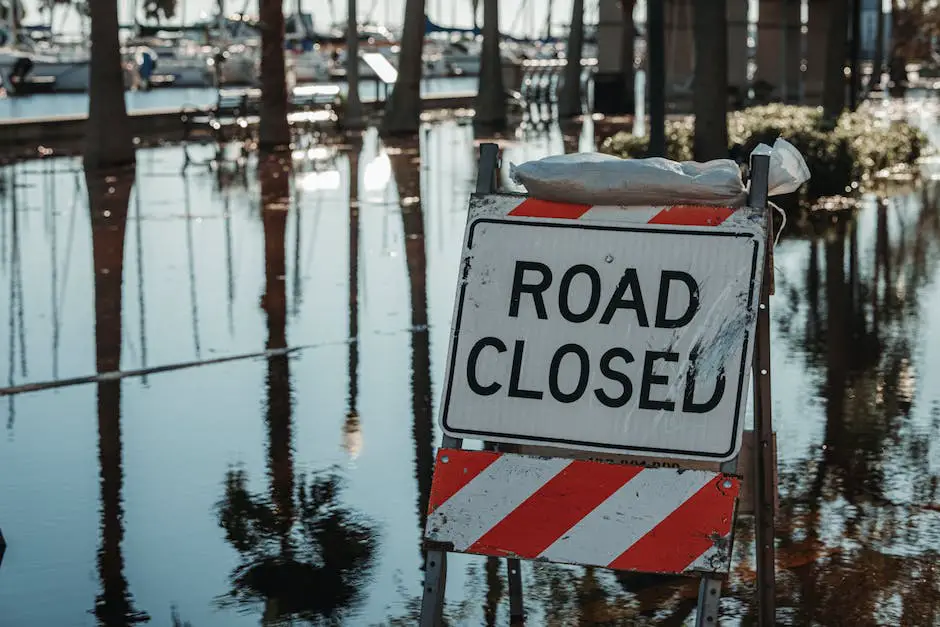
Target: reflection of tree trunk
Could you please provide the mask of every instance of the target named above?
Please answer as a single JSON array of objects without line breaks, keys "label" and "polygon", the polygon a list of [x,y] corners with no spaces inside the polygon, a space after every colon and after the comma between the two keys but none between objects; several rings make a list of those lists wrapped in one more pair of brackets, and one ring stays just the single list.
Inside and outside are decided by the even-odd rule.
[{"label": "reflection of tree trunk", "polygon": [[262,96],[259,135],[259,148],[266,151],[279,151],[287,149],[290,143],[290,132],[287,120],[288,103],[285,68],[285,24],[282,0],[259,0],[260,24],[262,41],[261,50],[261,78]]},{"label": "reflection of tree trunk", "polygon": [[[412,333],[412,390],[413,434],[415,445],[415,467],[419,498],[418,504],[421,528],[425,526],[433,469],[433,422],[430,385],[429,337],[427,319],[426,258],[423,211],[420,200],[407,205],[403,204],[401,210],[405,240],[405,250],[410,288]],[[418,166],[411,161],[415,153],[406,149],[390,156],[394,175],[400,199],[420,197],[420,176]]]},{"label": "reflection of tree trunk", "polygon": [[695,62],[693,100],[695,120],[693,155],[696,160],[703,161],[728,157],[727,104],[728,76],[728,46],[726,8],[726,0],[696,0],[693,9],[694,16]]},{"label": "reflection of tree trunk", "polygon": [[109,0],[91,0],[88,5],[91,10],[91,51],[88,118],[84,147],[84,165],[87,170],[124,166],[135,163],[135,152],[124,97],[124,84],[120,49],[118,15],[116,3]]},{"label": "reflection of tree trunk", "polygon": [[845,444],[843,436],[845,411],[845,388],[847,379],[848,321],[849,314],[844,264],[845,250],[845,225],[840,224],[836,235],[826,242],[826,297],[828,304],[826,340],[826,361],[827,365],[826,400],[825,461],[836,461],[826,457],[842,457]]},{"label": "reflection of tree trunk", "polygon": [[399,74],[383,117],[382,126],[382,134],[387,136],[416,134],[420,127],[420,112],[421,108],[420,85],[423,67],[422,54],[425,25],[425,0],[406,0],[403,31],[401,38],[401,48],[399,56]]},{"label": "reflection of tree trunk", "polygon": [[584,0],[573,0],[572,9],[572,15],[569,38],[567,44],[567,59],[563,74],[564,80],[558,102],[558,114],[560,118],[569,118],[578,116],[582,113],[581,90],[581,66],[584,26]]},{"label": "reflection of tree trunk", "polygon": [[[117,380],[98,382],[98,422],[101,493],[101,543],[98,555],[98,568],[102,591],[97,598],[95,613],[101,626],[115,627],[148,620],[146,615],[135,610],[124,574],[122,543],[124,534],[123,521],[122,486],[123,481],[121,427],[121,382]],[[128,174],[116,180],[109,180],[89,174],[86,178],[91,216],[95,298],[96,369],[100,373],[119,371],[122,346],[122,286],[124,245],[128,205],[133,182],[133,173]]]},{"label": "reflection of tree trunk", "polygon": [[495,627],[497,623],[497,618],[499,605],[503,596],[503,583],[500,574],[500,568],[501,560],[493,557],[488,557],[485,564],[486,582],[486,595],[484,609],[484,619],[486,627]]},{"label": "reflection of tree trunk", "polygon": [[359,288],[359,219],[358,187],[360,142],[354,142],[349,151],[349,226],[348,255],[348,338],[349,344],[348,367],[348,408],[344,432],[344,447],[351,455],[356,455],[361,445],[360,423],[357,407],[358,396],[359,322],[358,294]]},{"label": "reflection of tree trunk", "polygon": [[880,202],[878,207],[877,220],[876,251],[877,265],[882,268],[884,283],[884,299],[882,308],[889,311],[893,308],[893,287],[892,266],[890,258],[890,244],[887,223],[887,206],[884,202]]},{"label": "reflection of tree trunk", "polygon": [[483,48],[481,58],[478,93],[476,98],[474,124],[481,128],[496,129],[506,126],[506,97],[502,77],[498,0],[484,0]]},{"label": "reflection of tree trunk", "polygon": [[[262,201],[262,221],[264,236],[265,264],[265,289],[262,300],[268,327],[267,349],[282,349],[287,347],[286,328],[286,313],[287,309],[285,240],[289,201],[289,175],[278,162],[272,159],[259,165]],[[282,555],[289,557],[292,551],[290,544],[290,532],[293,522],[293,503],[294,477],[292,461],[292,404],[288,355],[269,356],[266,381],[267,393],[266,419],[269,445],[268,450],[272,500],[276,507],[282,544]]]},{"label": "reflection of tree trunk", "polygon": [[820,275],[818,245],[815,239],[810,239],[810,255],[807,270],[807,277],[806,284],[809,313],[808,314],[807,345],[814,348],[818,339],[822,336],[819,295],[819,279]]}]

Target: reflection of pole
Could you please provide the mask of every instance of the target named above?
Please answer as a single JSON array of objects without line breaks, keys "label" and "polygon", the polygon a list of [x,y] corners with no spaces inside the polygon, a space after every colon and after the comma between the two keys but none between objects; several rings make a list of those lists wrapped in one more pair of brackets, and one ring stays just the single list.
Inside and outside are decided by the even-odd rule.
[{"label": "reflection of pole", "polygon": [[[140,324],[141,368],[146,370],[148,366],[147,353],[146,330],[145,303],[142,240],[142,221],[140,197],[140,186],[135,187],[135,213],[136,261],[138,276],[138,304]],[[143,384],[147,384],[147,378],[145,374],[142,379]]]},{"label": "reflection of pole", "polygon": [[358,397],[359,327],[359,237],[360,223],[358,194],[359,156],[361,142],[354,142],[349,153],[349,206],[348,279],[348,408],[344,430],[344,449],[353,456],[357,456],[362,447],[360,421],[357,407]]},{"label": "reflection of pole", "polygon": [[[102,589],[95,602],[95,613],[101,626],[114,627],[150,620],[146,614],[134,610],[123,568],[122,542],[124,537],[122,497],[123,472],[120,416],[121,382],[116,380],[98,382],[98,421],[101,494],[101,543],[98,554],[98,569]],[[124,249],[128,206],[133,179],[132,175],[110,180],[89,175],[86,180],[91,214],[95,301],[96,370],[100,373],[119,371],[122,346],[122,288]]]},{"label": "reflection of pole", "polygon": [[499,568],[500,562],[498,558],[492,557],[487,557],[485,565],[486,581],[486,595],[484,607],[484,619],[486,627],[495,627],[497,623],[498,606],[502,599],[503,595],[503,583],[499,573]]},{"label": "reflection of pole", "polygon": [[227,309],[229,330],[230,334],[234,333],[233,307],[234,291],[233,255],[230,204],[229,194],[224,195],[223,218],[226,261],[227,285]]},{"label": "reflection of pole", "polygon": [[186,229],[187,258],[189,274],[192,326],[194,344],[197,360],[201,355],[198,325],[198,306],[196,282],[195,275],[194,248],[192,228],[191,202],[189,180],[188,176],[184,176],[184,205]]}]

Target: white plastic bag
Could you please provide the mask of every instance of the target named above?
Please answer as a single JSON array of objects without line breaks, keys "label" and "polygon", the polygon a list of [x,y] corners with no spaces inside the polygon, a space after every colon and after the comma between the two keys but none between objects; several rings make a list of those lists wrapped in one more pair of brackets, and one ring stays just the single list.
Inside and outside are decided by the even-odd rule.
[{"label": "white plastic bag", "polygon": [[807,165],[798,149],[786,140],[778,138],[772,148],[764,144],[760,144],[753,150],[752,155],[770,155],[770,162],[768,184],[768,196],[775,196],[794,192],[811,176]]},{"label": "white plastic bag", "polygon": [[[545,200],[593,205],[614,205],[627,206],[690,203],[741,207],[746,201],[746,189],[741,180],[739,166],[733,160],[723,159],[706,162],[677,162],[662,158],[626,159],[599,153],[578,153],[552,156],[518,165],[511,164],[510,174],[513,181],[524,186],[531,196]],[[771,154],[769,195],[777,195],[793,191],[809,178],[809,171],[799,151],[785,140],[778,139],[773,148],[762,144],[755,150],[755,154]]]}]

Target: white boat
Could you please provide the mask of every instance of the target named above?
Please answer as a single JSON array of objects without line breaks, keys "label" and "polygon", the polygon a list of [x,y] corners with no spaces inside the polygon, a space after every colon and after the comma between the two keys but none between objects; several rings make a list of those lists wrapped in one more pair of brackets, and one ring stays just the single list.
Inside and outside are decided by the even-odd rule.
[{"label": "white boat", "polygon": [[87,91],[89,83],[89,69],[90,55],[85,47],[63,47],[44,42],[38,42],[28,37],[21,35],[14,38],[8,31],[0,31],[0,80],[7,89],[13,92],[28,93],[39,91],[51,91],[78,92]]},{"label": "white boat", "polygon": [[126,42],[123,51],[125,60],[132,62],[135,66],[142,81],[149,87],[205,87],[213,85],[215,81],[213,65],[209,62],[211,57],[211,48],[190,40],[176,37],[140,37]]}]

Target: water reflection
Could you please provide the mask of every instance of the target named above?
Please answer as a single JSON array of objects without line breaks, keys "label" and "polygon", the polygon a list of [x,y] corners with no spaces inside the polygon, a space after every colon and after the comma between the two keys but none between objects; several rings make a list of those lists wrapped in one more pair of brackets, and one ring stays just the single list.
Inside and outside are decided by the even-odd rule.
[{"label": "water reflection", "polygon": [[[97,561],[100,589],[93,612],[101,626],[116,627],[150,621],[146,613],[135,609],[124,570],[122,543],[124,538],[123,479],[121,420],[121,380],[103,379],[97,383],[97,403],[100,485],[100,542]],[[94,279],[96,370],[99,374],[119,371],[122,348],[122,300],[125,234],[130,196],[134,181],[133,171],[117,176],[86,175],[91,226]]]},{"label": "water reflection", "polygon": [[343,427],[343,447],[352,457],[357,457],[362,450],[362,435],[358,408],[359,386],[359,267],[360,249],[359,240],[360,234],[359,173],[359,160],[362,147],[362,136],[354,135],[349,138],[350,144],[348,151],[349,167],[349,186],[348,202],[349,206],[348,231],[348,336],[349,343],[347,411],[346,420]]},{"label": "water reflection", "polygon": [[[787,312],[805,317],[806,325],[781,324],[779,330],[794,352],[804,355],[808,368],[820,373],[818,395],[825,408],[822,441],[782,468],[782,495],[778,532],[782,607],[793,614],[792,624],[936,624],[940,616],[936,532],[926,505],[936,502],[938,477],[930,462],[930,429],[917,424],[911,410],[917,391],[917,350],[923,343],[919,296],[927,281],[934,282],[940,230],[936,203],[915,204],[913,197],[901,197],[890,204],[880,200],[854,220],[836,222],[825,239],[810,240],[803,290],[794,282],[781,292]],[[874,221],[874,242],[862,243],[860,220]]]},{"label": "water reflection", "polygon": [[347,616],[360,602],[369,577],[377,542],[375,528],[367,519],[340,505],[342,479],[333,471],[296,478],[293,459],[291,370],[287,347],[286,234],[290,202],[290,164],[273,159],[259,164],[262,204],[261,213],[264,235],[265,285],[261,303],[268,324],[265,420],[267,428],[269,494],[251,494],[245,469],[233,468],[226,475],[224,496],[218,506],[218,521],[229,543],[239,552],[240,562],[231,575],[231,590],[218,601],[221,606],[260,611],[263,625],[279,625],[300,619],[316,625],[323,621],[333,623]]},{"label": "water reflection", "polygon": [[422,209],[420,168],[421,158],[420,144],[415,141],[387,144],[387,151],[399,198],[404,238],[404,244],[410,294],[411,328],[411,383],[412,429],[415,451],[415,475],[417,483],[417,501],[419,528],[423,531],[426,521],[433,469],[433,414],[430,384],[430,342],[428,322],[425,233],[424,213]]},{"label": "water reflection", "polygon": [[[433,469],[435,373],[442,373],[474,146],[470,129],[446,122],[432,124],[420,144],[360,145],[354,138],[338,157],[348,159],[350,178],[335,163],[303,163],[306,183],[294,185],[281,164],[262,165],[259,180],[251,163],[221,189],[215,175],[192,168],[180,178],[176,148],[143,149],[135,186],[123,180],[89,182],[90,233],[82,188],[76,201],[60,190],[55,211],[51,191],[74,186],[74,163],[49,174],[43,161],[4,168],[0,224],[0,274],[7,300],[1,308],[4,381],[26,382],[84,375],[91,369],[92,322],[97,372],[176,363],[195,358],[196,339],[204,358],[269,349],[266,358],[151,375],[146,385],[134,377],[15,396],[18,423],[0,443],[0,523],[11,544],[0,573],[0,615],[26,627],[94,621],[121,626],[153,616],[153,623],[186,624],[171,602],[197,627],[296,622],[415,625],[420,595],[420,541]],[[937,563],[940,400],[937,390],[940,233],[935,186],[916,193],[899,192],[881,201],[866,199],[855,219],[831,222],[783,240],[775,253],[777,293],[773,301],[775,422],[780,433],[779,618],[780,624],[927,625],[940,623]],[[694,615],[696,583],[544,564],[523,565],[526,611],[534,625],[681,625]],[[509,612],[504,560],[454,557],[446,613],[450,625],[506,624]],[[593,128],[588,120],[504,139],[504,165],[589,145]],[[744,521],[737,527],[734,569],[722,603],[723,622],[753,623],[753,529]],[[38,603],[44,574],[60,567],[74,573],[97,572],[99,581],[74,584],[75,604],[64,589],[54,605]],[[100,534],[100,546],[45,549],[51,533],[66,537],[89,518]],[[186,549],[169,556],[141,546],[162,545],[149,521]],[[155,494],[152,482],[181,476],[188,473],[193,484]],[[184,566],[195,574],[183,586],[167,580]],[[358,205],[359,193],[391,202]],[[306,472],[343,463],[344,471]],[[179,460],[180,471],[154,460]],[[196,303],[201,326],[191,328]],[[373,434],[363,450],[362,428]]]}]

